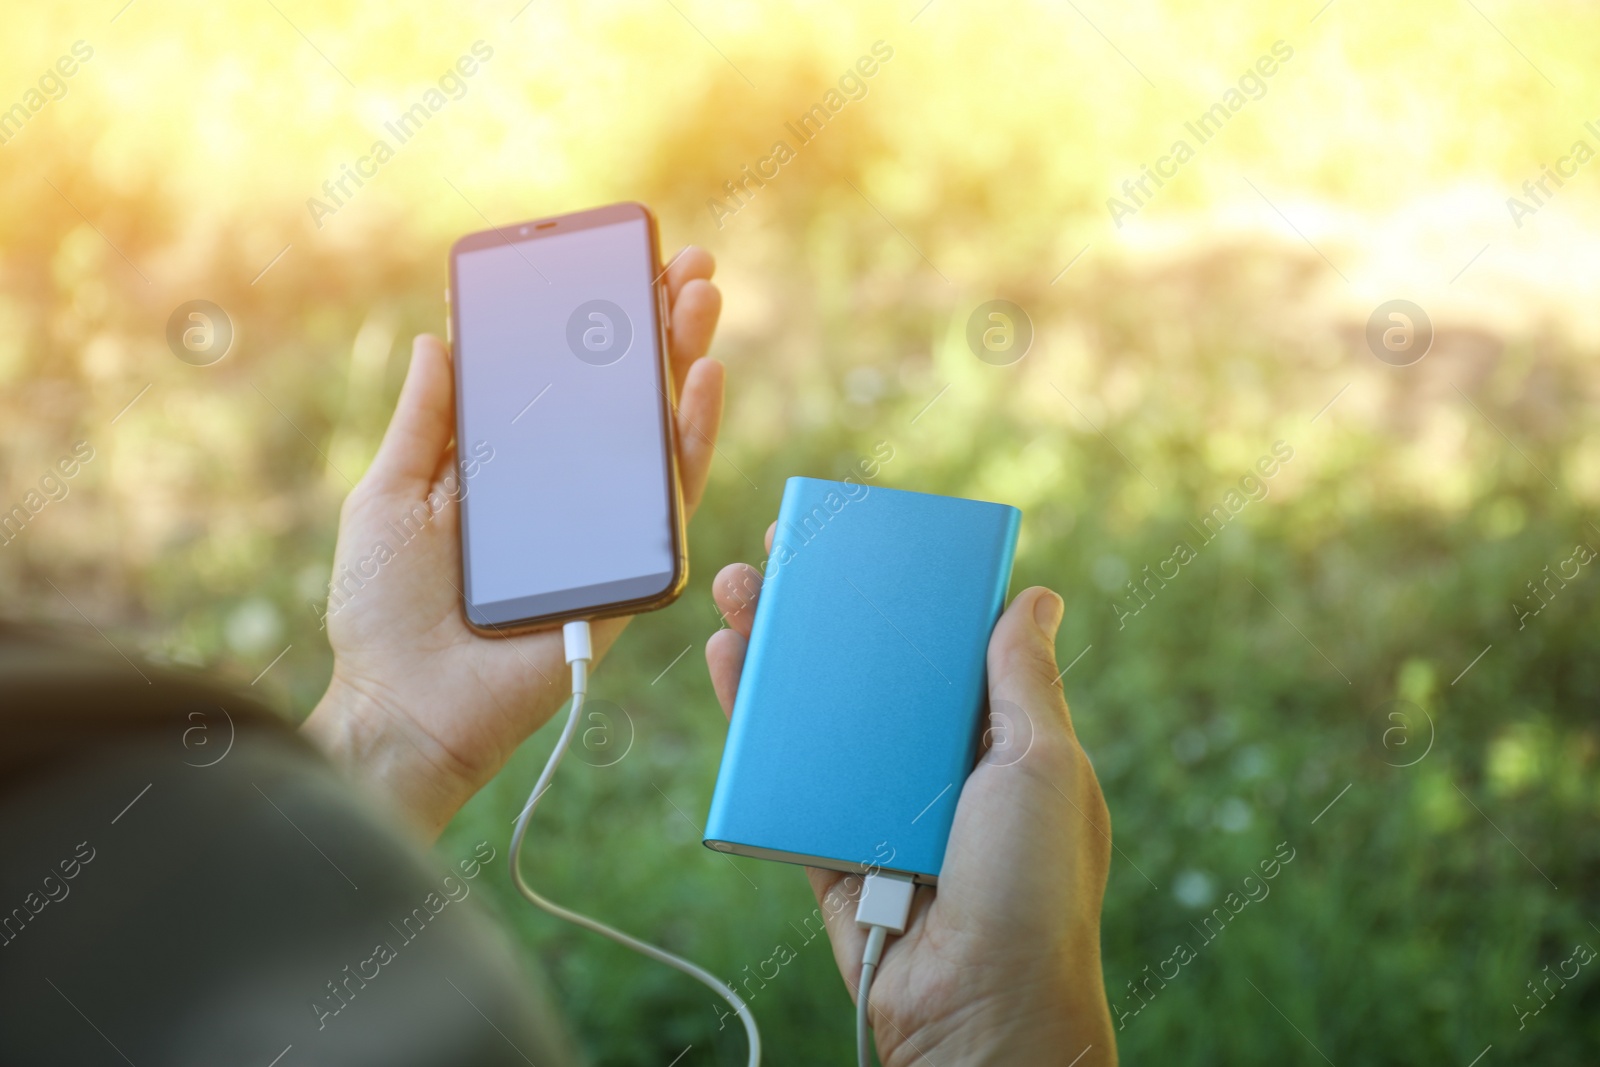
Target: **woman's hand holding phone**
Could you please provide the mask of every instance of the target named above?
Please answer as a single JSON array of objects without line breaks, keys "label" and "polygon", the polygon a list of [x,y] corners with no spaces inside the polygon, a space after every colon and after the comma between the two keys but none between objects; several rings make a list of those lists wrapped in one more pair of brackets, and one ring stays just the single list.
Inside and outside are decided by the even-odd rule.
[{"label": "woman's hand holding phone", "polygon": [[[439,338],[416,337],[408,375],[378,454],[342,507],[333,573],[373,574],[326,615],[335,668],[327,692],[304,724],[304,732],[357,777],[365,780],[431,841],[470,797],[494,775],[518,745],[556,712],[570,693],[560,629],[490,640],[474,635],[463,620],[457,502],[460,473],[454,444],[454,384],[449,352]],[[667,272],[670,331],[669,357],[676,387],[678,455],[685,509],[692,513],[705,487],[721,417],[724,376],[721,364],[705,358],[721,308],[711,254],[692,246],[676,256]],[[592,624],[596,659],[601,658],[629,620],[612,617]],[[392,532],[411,516],[425,512],[432,516],[401,545]]]},{"label": "woman's hand holding phone", "polygon": [[[987,657],[991,706],[1018,709],[1032,731],[1021,759],[985,757],[963,785],[937,889],[918,888],[906,933],[890,941],[871,988],[870,1009],[879,1056],[885,1067],[906,1067],[923,1062],[945,1065],[1074,1063],[1075,1067],[1101,1067],[1118,1059],[1099,957],[1100,910],[1111,854],[1110,819],[1095,774],[1077,740],[1057,676],[1054,642],[1063,604],[1055,592],[1035,586],[1018,594],[994,628]],[[725,713],[731,714],[759,595],[761,574],[747,564],[733,564],[719,572],[712,591],[731,627],[714,634],[705,651],[715,690]],[[861,876],[807,868],[841,973],[851,990],[858,985],[865,934],[853,921]]]}]

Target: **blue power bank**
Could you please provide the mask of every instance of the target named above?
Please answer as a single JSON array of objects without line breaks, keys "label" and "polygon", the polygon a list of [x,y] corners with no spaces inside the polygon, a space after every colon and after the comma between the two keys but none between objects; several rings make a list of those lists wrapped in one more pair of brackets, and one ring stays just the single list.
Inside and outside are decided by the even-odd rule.
[{"label": "blue power bank", "polygon": [[846,871],[880,868],[911,874],[919,884],[936,884],[962,784],[975,764],[986,685],[987,644],[1007,594],[1021,515],[1012,506],[809,478],[791,478],[787,482],[708,819],[704,844],[719,851]]}]

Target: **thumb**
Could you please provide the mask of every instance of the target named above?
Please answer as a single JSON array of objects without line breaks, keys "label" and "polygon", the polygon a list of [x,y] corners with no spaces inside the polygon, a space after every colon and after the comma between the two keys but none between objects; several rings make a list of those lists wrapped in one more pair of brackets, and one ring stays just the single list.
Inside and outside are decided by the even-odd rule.
[{"label": "thumb", "polygon": [[448,352],[439,338],[424,334],[415,338],[411,362],[394,414],[365,479],[378,490],[426,492],[454,433],[453,375]]},{"label": "thumb", "polygon": [[987,654],[991,715],[1019,715],[1038,729],[1063,726],[1070,733],[1071,721],[1062,691],[1057,685],[1058,671],[1054,646],[1055,636],[1064,612],[1063,599],[1050,589],[1036,586],[1020,592],[998,621],[992,633]]}]

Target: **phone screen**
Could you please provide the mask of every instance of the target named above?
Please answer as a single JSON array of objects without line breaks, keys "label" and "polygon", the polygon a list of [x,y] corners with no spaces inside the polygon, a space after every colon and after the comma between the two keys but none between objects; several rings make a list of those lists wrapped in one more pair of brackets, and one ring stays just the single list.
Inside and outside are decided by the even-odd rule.
[{"label": "phone screen", "polygon": [[457,439],[462,468],[461,527],[467,616],[479,627],[515,624],[665,596],[680,584],[679,521],[655,275],[654,233],[648,214],[638,205],[620,205],[540,223],[519,224],[462,239],[452,253],[453,346],[457,378]]}]

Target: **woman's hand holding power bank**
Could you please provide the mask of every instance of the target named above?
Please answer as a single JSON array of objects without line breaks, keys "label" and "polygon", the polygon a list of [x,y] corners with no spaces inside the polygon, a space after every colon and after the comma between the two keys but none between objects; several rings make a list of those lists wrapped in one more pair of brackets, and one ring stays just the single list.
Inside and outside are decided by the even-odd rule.
[{"label": "woman's hand holding power bank", "polygon": [[[1110,818],[1092,767],[1078,743],[1057,674],[1054,640],[1064,605],[1049,589],[1034,586],[1018,594],[992,631],[987,658],[990,704],[1028,720],[1003,727],[1032,733],[1025,754],[984,755],[962,790],[937,889],[919,887],[906,933],[890,942],[873,985],[870,1005],[879,1056],[886,1067],[903,1067],[925,1060],[943,1065],[1071,1063],[1083,1067],[1117,1062],[1100,961],[1100,910],[1111,855]],[[714,582],[714,597],[730,626],[709,640],[706,655],[715,691],[726,714],[733,706],[761,587],[761,573],[745,563],[725,567]],[[843,978],[855,990],[866,933],[855,924],[853,905],[862,877],[807,867]]]}]

